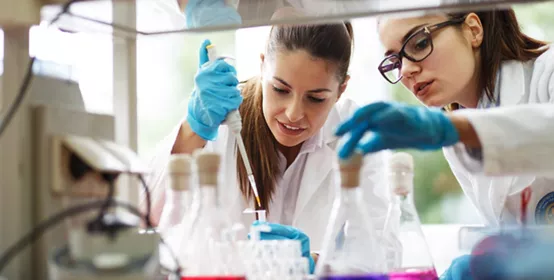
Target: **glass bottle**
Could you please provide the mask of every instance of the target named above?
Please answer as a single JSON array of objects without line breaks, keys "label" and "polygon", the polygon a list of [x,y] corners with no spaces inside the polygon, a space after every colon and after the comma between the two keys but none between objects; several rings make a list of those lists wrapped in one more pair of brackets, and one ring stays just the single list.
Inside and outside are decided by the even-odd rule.
[{"label": "glass bottle", "polygon": [[161,233],[167,235],[166,232],[170,229],[180,224],[191,204],[192,200],[191,180],[192,166],[192,160],[189,155],[179,154],[177,155],[171,155],[168,167],[169,183],[168,188],[166,191],[166,196],[164,208],[162,212],[158,228]]},{"label": "glass bottle", "polygon": [[191,228],[186,245],[181,247],[182,279],[201,279],[205,280],[216,279],[224,280],[245,279],[243,270],[235,249],[235,244],[231,237],[233,228],[229,218],[219,202],[218,193],[218,175],[220,163],[220,156],[216,153],[202,152],[195,155],[199,184],[199,194],[200,206],[198,210],[198,214],[191,223]]},{"label": "glass bottle", "polygon": [[377,233],[371,224],[372,220],[367,210],[368,205],[363,199],[363,192],[359,185],[361,168],[363,164],[363,155],[355,154],[350,159],[340,162],[340,172],[341,184],[340,191],[334,201],[327,230],[325,234],[323,247],[316,266],[316,276],[320,279],[351,279],[368,280],[387,279],[385,258],[383,249],[377,241]]},{"label": "glass bottle", "polygon": [[389,275],[390,279],[399,280],[431,280],[438,279],[436,272],[427,243],[422,231],[420,221],[415,206],[413,196],[413,175],[414,165],[412,156],[408,153],[398,152],[391,157],[389,168],[389,180],[393,206],[399,208],[400,212],[400,220],[398,238],[402,246],[402,256],[399,265],[390,269]]},{"label": "glass bottle", "polygon": [[171,252],[168,250],[176,250],[182,247],[186,241],[187,232],[189,231],[190,221],[193,214],[192,207],[192,194],[194,190],[192,183],[192,175],[193,159],[188,155],[181,154],[171,155],[168,166],[169,185],[166,194],[166,198],[165,203],[158,226],[158,230],[167,245],[160,246],[160,262],[162,266],[168,269],[174,269],[176,265],[173,254],[177,254],[177,252]]}]

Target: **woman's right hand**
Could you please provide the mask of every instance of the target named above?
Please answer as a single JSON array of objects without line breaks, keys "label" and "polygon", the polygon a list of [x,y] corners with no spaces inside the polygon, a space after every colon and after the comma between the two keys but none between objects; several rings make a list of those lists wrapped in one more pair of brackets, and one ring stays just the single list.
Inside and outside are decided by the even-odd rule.
[{"label": "woman's right hand", "polygon": [[217,135],[219,125],[224,121],[228,113],[234,110],[237,110],[242,102],[242,97],[237,87],[238,83],[236,69],[227,63],[222,59],[218,59],[209,63],[208,54],[206,47],[212,43],[206,39],[202,44],[199,53],[200,62],[199,69],[195,78],[195,88],[192,93],[188,105],[188,112],[187,121],[193,132],[205,140],[214,140]]}]

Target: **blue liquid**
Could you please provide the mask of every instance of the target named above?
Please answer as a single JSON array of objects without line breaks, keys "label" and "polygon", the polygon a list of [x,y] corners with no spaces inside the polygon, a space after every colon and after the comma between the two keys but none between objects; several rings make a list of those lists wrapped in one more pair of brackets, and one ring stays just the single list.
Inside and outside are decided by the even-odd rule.
[{"label": "blue liquid", "polygon": [[389,280],[389,279],[388,275],[384,274],[370,274],[366,275],[354,275],[350,276],[346,275],[338,276],[324,276],[319,278],[319,280]]}]

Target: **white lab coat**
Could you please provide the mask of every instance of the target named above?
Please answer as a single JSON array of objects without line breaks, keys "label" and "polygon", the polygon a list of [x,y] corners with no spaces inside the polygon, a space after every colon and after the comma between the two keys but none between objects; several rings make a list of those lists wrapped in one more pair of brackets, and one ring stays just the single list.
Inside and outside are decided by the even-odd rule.
[{"label": "white lab coat", "polygon": [[[520,170],[530,159],[535,161],[533,165],[543,165],[542,161],[550,161],[544,165],[552,165],[552,158],[542,155],[544,146],[551,146],[554,141],[554,131],[551,123],[547,125],[541,116],[549,117],[548,109],[528,115],[513,115],[509,116],[496,114],[496,119],[482,114],[471,114],[470,111],[461,110],[457,113],[466,115],[475,128],[483,147],[482,151],[485,173],[476,173],[471,170],[471,157],[463,145],[459,144],[444,149],[445,156],[465,193],[488,225],[497,226],[503,223],[515,223],[520,217],[520,194],[525,187],[531,186],[532,194],[527,210],[527,220],[531,223],[540,222],[542,218],[554,223],[551,211],[554,204],[554,173],[540,175],[535,174],[515,176],[488,176],[500,174],[503,169],[515,171]],[[507,61],[502,63],[501,68],[499,86],[497,90],[500,100],[500,111],[502,107],[533,103],[554,103],[554,49],[553,47],[535,60],[527,62]],[[541,139],[528,140],[535,137],[544,137]],[[521,153],[529,155],[520,158]],[[543,143],[543,145],[532,145],[536,143]]]},{"label": "white lab coat", "polygon": [[[358,108],[353,101],[346,99],[338,102],[331,111],[326,122],[322,128],[323,146],[308,154],[297,199],[292,225],[302,230],[310,237],[311,251],[319,251],[321,248],[333,201],[338,190],[339,181],[336,149],[339,140],[333,134],[337,126],[346,119]],[[253,208],[253,204],[247,205],[239,189],[236,174],[236,148],[234,135],[230,134],[226,126],[222,125],[219,130],[218,137],[214,142],[208,142],[205,149],[218,152],[222,155],[220,197],[231,219],[241,221],[246,230],[254,220],[253,214],[246,215],[241,212],[247,207]],[[381,230],[384,224],[388,205],[386,166],[388,155],[386,151],[365,156],[361,179],[366,203],[376,230]],[[157,220],[163,206],[164,171],[171,149],[176,137],[178,128],[166,140],[153,165],[155,171],[148,181],[154,195],[154,220]],[[394,237],[399,217],[396,210],[392,216],[392,232],[388,242],[397,244]],[[399,252],[400,248],[393,246],[388,253]],[[340,228],[334,228],[335,234],[339,232]]]}]

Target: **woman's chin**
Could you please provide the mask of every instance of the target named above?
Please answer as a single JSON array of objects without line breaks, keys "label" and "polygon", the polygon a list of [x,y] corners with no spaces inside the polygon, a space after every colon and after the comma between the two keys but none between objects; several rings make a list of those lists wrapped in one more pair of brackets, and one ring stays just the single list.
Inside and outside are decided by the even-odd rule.
[{"label": "woman's chin", "polygon": [[291,148],[297,146],[303,142],[297,139],[283,139],[277,138],[277,142],[282,146]]}]

